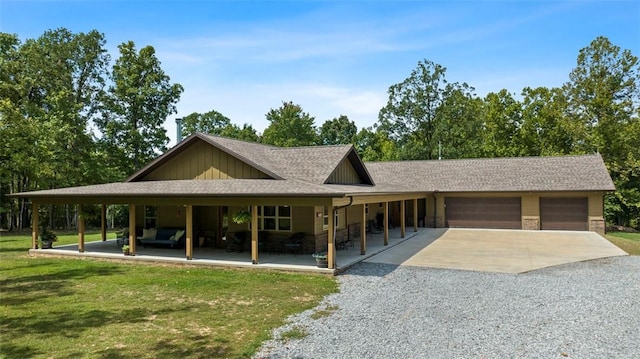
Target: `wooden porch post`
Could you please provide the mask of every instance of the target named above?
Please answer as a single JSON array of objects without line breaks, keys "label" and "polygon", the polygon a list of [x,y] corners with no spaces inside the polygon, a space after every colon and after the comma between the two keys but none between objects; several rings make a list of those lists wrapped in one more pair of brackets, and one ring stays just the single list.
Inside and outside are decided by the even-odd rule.
[{"label": "wooden porch post", "polygon": [[252,205],[251,208],[251,248],[252,264],[258,264],[258,209],[258,205]]},{"label": "wooden porch post", "polygon": [[334,224],[335,212],[331,205],[328,218],[327,238],[328,244],[327,257],[328,269],[335,269],[335,257],[334,234],[334,228],[335,222]]},{"label": "wooden porch post", "polygon": [[107,225],[106,220],[106,206],[107,205],[103,204],[101,206],[101,239],[102,241],[106,241],[107,234],[106,233],[106,229]]},{"label": "wooden porch post", "polygon": [[85,236],[84,215],[82,212],[82,207],[81,205],[77,205],[78,219],[78,251],[82,254],[85,250]]},{"label": "wooden porch post", "polygon": [[401,199],[400,203],[401,207],[400,209],[401,225],[401,238],[405,238],[406,224],[406,201]]},{"label": "wooden porch post", "polygon": [[366,221],[367,217],[366,212],[366,204],[362,204],[362,217],[361,232],[360,251],[361,255],[365,255],[366,253]]},{"label": "wooden porch post", "polygon": [[383,206],[383,218],[384,216],[383,223],[383,241],[384,245],[388,245],[389,237],[389,222],[388,224],[389,218],[389,203],[384,201]]},{"label": "wooden porch post", "polygon": [[186,205],[186,211],[185,209],[186,217],[186,259],[191,260],[193,256],[193,210],[192,212],[193,206],[191,205]]},{"label": "wooden porch post", "polygon": [[132,204],[129,204],[129,241],[130,255],[135,257],[136,245],[136,206]]},{"label": "wooden porch post", "polygon": [[38,234],[39,210],[39,206],[36,202],[32,202],[32,249],[37,249],[38,247]]},{"label": "wooden porch post", "polygon": [[417,199],[413,199],[413,218],[414,228],[414,232],[417,232],[418,226],[418,199],[416,198]]}]

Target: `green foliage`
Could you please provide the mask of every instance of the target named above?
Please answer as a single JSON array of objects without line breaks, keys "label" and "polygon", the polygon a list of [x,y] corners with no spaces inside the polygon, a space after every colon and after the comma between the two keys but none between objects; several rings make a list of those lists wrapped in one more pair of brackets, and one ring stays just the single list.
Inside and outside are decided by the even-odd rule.
[{"label": "green foliage", "polygon": [[638,58],[628,50],[622,50],[604,37],[598,37],[587,47],[580,50],[576,66],[570,74],[570,80],[564,87],[568,102],[568,118],[574,139],[575,149],[580,152],[588,153],[597,152],[601,153],[617,188],[615,195],[606,202],[607,218],[619,224],[640,226],[640,69]]},{"label": "green foliage", "polygon": [[512,97],[513,96],[504,89],[497,93],[489,93],[484,100],[483,117],[484,121],[483,150],[484,157],[512,157],[517,155],[519,151],[517,139],[519,131],[522,125],[521,112],[521,104]]},{"label": "green foliage", "polygon": [[283,102],[282,106],[277,109],[272,109],[265,115],[270,124],[265,130],[262,137],[262,143],[285,147],[308,146],[317,144],[317,137],[314,122],[315,118],[304,112],[300,105],[294,104],[291,102]]},{"label": "green foliage", "polygon": [[155,54],[155,49],[151,46],[146,46],[138,52],[133,41],[128,41],[118,46],[120,56],[116,61],[112,70],[113,85],[109,87],[105,100],[105,109],[102,118],[96,123],[104,135],[104,142],[116,162],[116,166],[125,170],[125,173],[131,173],[140,168],[160,153],[164,151],[169,140],[162,125],[168,116],[176,112],[176,105],[184,88],[178,84],[171,84],[169,76],[164,73]]},{"label": "green foliage", "polygon": [[239,210],[233,214],[232,219],[234,223],[239,224],[243,224],[251,222],[251,214],[248,210],[244,209],[240,210]]},{"label": "green foliage", "polygon": [[355,146],[363,161],[388,161],[397,160],[398,152],[396,142],[391,139],[388,133],[380,129],[364,128],[357,133]]},{"label": "green foliage", "polygon": [[298,326],[294,326],[294,327],[284,332],[280,335],[280,340],[285,341],[297,339],[301,339],[307,336],[308,334],[306,330],[302,327]]},{"label": "green foliage", "polygon": [[327,121],[319,128],[318,139],[318,143],[322,145],[328,145],[351,144],[355,143],[358,130],[354,122],[349,120],[347,116],[341,114],[339,117]]},{"label": "green foliage", "polygon": [[230,119],[215,110],[202,114],[195,112],[187,116],[182,119],[182,131],[184,138],[196,132],[215,135],[254,142],[259,142],[259,137],[253,127],[248,124],[244,124],[242,128],[232,123]]},{"label": "green foliage", "polygon": [[402,160],[427,159],[438,159],[441,153],[441,148],[445,148],[445,158],[475,157],[479,154],[478,145],[481,141],[479,132],[481,119],[477,115],[480,103],[475,97],[473,88],[466,84],[448,83],[445,78],[446,68],[427,60],[419,61],[417,68],[412,71],[409,77],[402,82],[391,86],[388,91],[389,97],[387,105],[380,110],[378,130],[387,133],[389,138],[396,143],[397,155],[388,157],[395,157]]},{"label": "green foliage", "polygon": [[522,126],[517,137],[518,155],[525,156],[542,156],[571,154],[573,149],[573,141],[571,130],[564,114],[567,105],[565,97],[561,89],[555,88],[549,89],[541,87],[534,89],[527,87],[522,92],[523,99],[522,108]]},{"label": "green foliage", "polygon": [[219,135],[226,128],[232,125],[231,120],[217,111],[213,110],[203,114],[195,112],[190,114],[182,119],[182,133],[185,138],[197,132],[208,134]]},{"label": "green foliage", "polygon": [[44,227],[40,232],[40,241],[43,242],[56,242],[58,239],[56,234],[52,231],[46,227]]}]

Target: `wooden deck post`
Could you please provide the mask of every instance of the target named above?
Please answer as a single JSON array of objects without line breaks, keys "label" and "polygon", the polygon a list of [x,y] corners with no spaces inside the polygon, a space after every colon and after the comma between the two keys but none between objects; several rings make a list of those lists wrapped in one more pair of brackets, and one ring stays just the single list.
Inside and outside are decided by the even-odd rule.
[{"label": "wooden deck post", "polygon": [[400,207],[401,227],[401,235],[400,233],[401,238],[405,238],[406,226],[406,203],[405,199],[400,201],[401,209]]},{"label": "wooden deck post", "polygon": [[39,210],[39,206],[36,202],[32,202],[32,249],[37,249],[38,247],[38,242]]},{"label": "wooden deck post", "polygon": [[106,206],[107,205],[103,204],[101,206],[101,239],[102,241],[106,241],[107,237],[106,230],[107,226],[106,219]]},{"label": "wooden deck post", "polygon": [[78,219],[77,218],[78,224],[77,222],[78,228],[78,251],[82,254],[85,250],[85,226],[84,215],[82,211],[82,205],[78,205],[77,207]]},{"label": "wooden deck post", "polygon": [[186,205],[186,211],[185,209],[186,219],[186,259],[190,261],[193,257],[193,205]]},{"label": "wooden deck post", "polygon": [[383,218],[384,216],[383,223],[383,241],[384,245],[388,245],[389,237],[389,203],[384,201],[383,206]]},{"label": "wooden deck post", "polygon": [[258,249],[258,205],[252,205],[251,208],[251,250],[252,264],[258,264],[258,254],[259,256]]},{"label": "wooden deck post", "polygon": [[413,199],[413,216],[414,232],[417,232],[418,228],[418,199],[416,198],[417,199]]},{"label": "wooden deck post", "polygon": [[334,224],[335,212],[331,206],[330,209],[328,219],[327,238],[328,244],[327,257],[328,269],[335,269],[335,257],[334,228]]},{"label": "wooden deck post", "polygon": [[366,253],[366,222],[367,218],[366,209],[366,204],[362,204],[362,217],[361,232],[360,251],[361,255],[365,255]]},{"label": "wooden deck post", "polygon": [[129,241],[130,255],[135,257],[136,247],[136,206],[133,204],[129,204]]}]

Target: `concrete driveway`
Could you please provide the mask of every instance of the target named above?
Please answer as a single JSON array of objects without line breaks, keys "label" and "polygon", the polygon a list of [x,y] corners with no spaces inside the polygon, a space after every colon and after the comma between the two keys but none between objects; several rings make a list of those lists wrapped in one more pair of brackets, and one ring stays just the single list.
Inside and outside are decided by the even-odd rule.
[{"label": "concrete driveway", "polygon": [[430,229],[422,232],[408,240],[366,260],[365,262],[428,267],[504,273],[521,273],[552,266],[601,258],[626,255],[628,254],[595,232],[557,231],[492,230],[487,229]]}]

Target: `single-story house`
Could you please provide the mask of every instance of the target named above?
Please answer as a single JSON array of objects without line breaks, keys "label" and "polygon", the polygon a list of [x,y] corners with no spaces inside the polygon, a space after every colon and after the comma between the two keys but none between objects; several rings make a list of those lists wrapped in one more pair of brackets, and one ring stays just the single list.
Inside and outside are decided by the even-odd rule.
[{"label": "single-story house", "polygon": [[[122,182],[19,193],[12,196],[30,198],[33,206],[33,248],[37,249],[38,227],[38,206],[45,204],[101,204],[103,209],[109,204],[129,205],[128,239],[134,256],[140,237],[150,236],[153,228],[184,228],[185,256],[191,260],[195,240],[206,235],[220,248],[232,233],[243,235],[253,263],[258,263],[258,253],[277,243],[284,243],[300,253],[327,252],[328,268],[334,268],[336,246],[353,238],[359,238],[361,255],[366,253],[366,234],[376,229],[382,232],[386,243],[390,226],[399,227],[404,238],[406,226],[441,227],[502,228],[530,230],[572,230],[605,232],[603,196],[615,188],[600,155],[384,162],[364,163],[352,145],[318,146],[284,148],[197,133],[185,139]],[[238,213],[244,214],[249,223],[236,224],[231,219]],[[80,220],[79,250],[84,251],[83,224]]]}]

